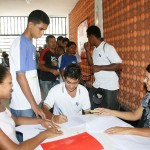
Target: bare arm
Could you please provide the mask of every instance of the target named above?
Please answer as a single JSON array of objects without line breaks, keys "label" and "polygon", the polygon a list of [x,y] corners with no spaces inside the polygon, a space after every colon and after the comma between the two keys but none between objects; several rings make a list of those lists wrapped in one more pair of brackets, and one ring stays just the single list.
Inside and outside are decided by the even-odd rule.
[{"label": "bare arm", "polygon": [[105,71],[116,71],[121,69],[122,68],[122,64],[120,63],[113,63],[115,64],[105,65],[100,65],[102,66],[95,65],[91,66],[92,71],[94,72]]},{"label": "bare arm", "polygon": [[64,69],[60,69],[60,74],[63,80],[64,80]]},{"label": "bare arm", "polygon": [[142,115],[143,109],[143,108],[141,105],[139,108],[132,112],[128,112],[120,111],[113,110],[102,108],[97,108],[96,110],[100,111],[99,112],[99,114],[113,116],[115,116],[122,119],[130,121],[135,121],[140,119]]},{"label": "bare arm", "polygon": [[3,150],[33,150],[41,143],[47,138],[50,138],[58,136],[62,134],[62,132],[57,130],[56,128],[50,128],[42,132],[33,138],[30,139],[24,142],[23,142],[20,144],[19,145],[14,143],[15,142],[11,141],[9,137],[0,129],[0,149]]},{"label": "bare arm", "polygon": [[87,42],[88,43],[84,43],[84,46],[86,53],[88,63],[91,67],[93,65],[93,61],[90,53],[90,48],[91,48],[89,43]]},{"label": "bare arm", "polygon": [[41,124],[43,127],[48,128],[49,128],[49,126],[57,128],[59,127],[52,122],[48,120],[38,118],[24,117],[18,117],[12,116],[13,120],[14,120],[16,125],[26,125],[37,124]]},{"label": "bare arm", "polygon": [[42,118],[45,118],[45,115],[41,109],[40,109],[36,103],[36,102],[32,94],[27,80],[25,74],[25,72],[20,72],[18,73],[17,74],[17,80],[20,86],[20,87],[26,98],[29,102],[31,106],[37,117],[38,117],[39,114]]},{"label": "bare arm", "polygon": [[50,68],[45,66],[45,61],[39,61],[38,64],[38,66],[41,71],[50,72],[56,76],[59,75],[59,72],[55,69]]},{"label": "bare arm", "polygon": [[105,132],[105,133],[113,135],[117,134],[120,135],[118,134],[123,135],[135,135],[147,137],[150,137],[150,128],[138,128],[124,127],[114,127],[107,129]]}]

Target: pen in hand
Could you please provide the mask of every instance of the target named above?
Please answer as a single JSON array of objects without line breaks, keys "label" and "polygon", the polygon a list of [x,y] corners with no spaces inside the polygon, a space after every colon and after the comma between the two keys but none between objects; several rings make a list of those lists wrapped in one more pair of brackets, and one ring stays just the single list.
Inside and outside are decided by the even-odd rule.
[{"label": "pen in hand", "polygon": [[58,109],[59,115],[63,115],[63,113],[61,109],[59,107]]},{"label": "pen in hand", "polygon": [[60,108],[58,106],[58,112],[60,116],[59,118],[59,120],[60,118],[59,123],[63,123],[67,121],[67,119],[68,121],[67,116],[65,116]]}]

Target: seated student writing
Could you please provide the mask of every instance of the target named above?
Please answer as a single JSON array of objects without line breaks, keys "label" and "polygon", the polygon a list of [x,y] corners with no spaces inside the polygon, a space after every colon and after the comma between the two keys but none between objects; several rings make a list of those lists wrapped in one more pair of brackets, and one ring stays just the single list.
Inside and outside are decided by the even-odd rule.
[{"label": "seated student writing", "polygon": [[[55,137],[62,134],[63,133],[56,128],[59,127],[55,125],[49,121],[43,119],[24,117],[16,117],[12,115],[11,115],[10,111],[1,104],[1,100],[3,99],[7,100],[10,99],[12,90],[12,81],[10,73],[7,69],[1,65],[0,66],[0,149],[3,150],[33,150],[42,142],[47,138],[50,138]],[[16,137],[15,126],[16,125],[21,125],[24,124],[40,124],[44,127],[47,128],[46,130],[40,133],[36,136],[20,144],[19,143]],[[48,127],[51,126],[51,128]]]},{"label": "seated student writing", "polygon": [[146,77],[144,81],[146,85],[148,91],[144,98],[142,103],[140,107],[139,105],[139,108],[132,112],[124,112],[113,110],[103,108],[99,108],[95,109],[99,114],[106,115],[115,116],[122,119],[130,121],[135,121],[140,119],[139,123],[138,124],[137,128],[125,127],[113,127],[106,130],[105,132],[109,134],[128,134],[141,136],[150,137],[150,63],[146,68]]},{"label": "seated student writing", "polygon": [[[45,100],[42,108],[47,118],[52,120],[56,123],[63,123],[67,121],[67,116],[79,115],[83,114],[82,113],[83,110],[85,114],[89,112],[91,106],[90,104],[89,95],[87,89],[83,86],[79,84],[81,77],[81,68],[76,64],[71,64],[67,66],[64,72],[64,76],[65,82],[63,82],[55,86],[50,90],[46,99]],[[53,114],[49,111],[49,110],[54,107]]]}]

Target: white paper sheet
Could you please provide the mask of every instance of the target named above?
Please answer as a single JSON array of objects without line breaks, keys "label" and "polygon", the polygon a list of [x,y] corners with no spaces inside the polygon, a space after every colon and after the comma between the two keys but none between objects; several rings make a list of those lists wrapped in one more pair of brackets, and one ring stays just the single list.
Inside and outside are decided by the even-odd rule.
[{"label": "white paper sheet", "polygon": [[67,122],[62,125],[64,125],[68,127],[77,127],[85,124],[86,122],[82,117],[78,116],[71,116],[73,117],[68,117],[68,121]]},{"label": "white paper sheet", "polygon": [[114,145],[112,145],[116,148],[120,148],[122,150],[150,150],[150,138],[138,136],[132,135],[113,135],[108,137],[113,141]]},{"label": "white paper sheet", "polygon": [[86,123],[86,130],[91,133],[102,133],[107,129],[115,126],[126,127],[132,127],[130,124],[126,123],[123,121],[115,117],[109,116],[104,116],[106,117],[100,116],[96,119]]}]

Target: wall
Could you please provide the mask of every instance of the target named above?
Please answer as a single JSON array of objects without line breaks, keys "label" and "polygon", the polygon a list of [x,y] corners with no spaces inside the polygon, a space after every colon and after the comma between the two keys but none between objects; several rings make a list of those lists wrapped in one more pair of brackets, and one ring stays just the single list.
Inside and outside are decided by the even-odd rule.
[{"label": "wall", "polygon": [[[137,108],[140,104],[145,92],[143,84],[143,80],[145,75],[145,68],[150,62],[150,21],[150,1],[148,0],[107,0],[103,0],[103,13],[104,31],[104,35],[105,41],[113,45],[123,60],[123,68],[120,81],[120,92],[118,98],[121,104],[129,109],[133,110]],[[70,27],[70,39],[71,39],[77,42],[77,26],[86,18],[88,17],[89,25],[94,24],[94,0],[80,0],[72,11],[69,16],[70,22],[69,21]],[[82,63],[82,66],[88,73],[89,69],[86,62]]]},{"label": "wall", "polygon": [[[86,18],[88,21],[88,25],[93,25],[94,23],[94,0],[79,0],[75,7],[74,8],[69,15],[69,39],[76,42],[77,44],[77,29],[81,22],[85,20]],[[85,58],[83,61],[82,59],[81,66],[84,73],[91,74],[90,69],[86,60]],[[92,75],[91,82],[88,82],[89,86],[91,85],[93,80],[93,76]]]}]

